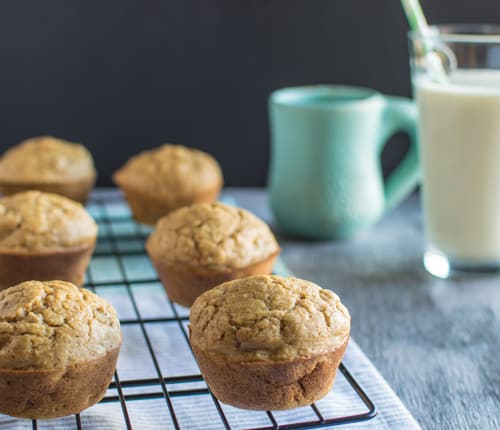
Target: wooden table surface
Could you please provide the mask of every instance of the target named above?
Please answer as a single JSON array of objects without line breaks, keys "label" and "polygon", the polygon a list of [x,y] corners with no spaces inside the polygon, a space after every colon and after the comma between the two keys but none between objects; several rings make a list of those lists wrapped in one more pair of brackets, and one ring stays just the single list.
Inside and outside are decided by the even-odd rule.
[{"label": "wooden table surface", "polygon": [[[352,335],[424,429],[476,429],[487,430],[500,429],[500,274],[450,281],[436,279],[427,274],[422,267],[421,258],[424,243],[422,232],[419,198],[415,195],[385,217],[370,231],[351,241],[333,242],[304,241],[277,235],[282,247],[282,259],[295,274],[336,291],[350,310],[352,317]],[[227,190],[226,194],[234,197],[240,205],[269,220],[270,216],[265,190],[236,188]]]}]

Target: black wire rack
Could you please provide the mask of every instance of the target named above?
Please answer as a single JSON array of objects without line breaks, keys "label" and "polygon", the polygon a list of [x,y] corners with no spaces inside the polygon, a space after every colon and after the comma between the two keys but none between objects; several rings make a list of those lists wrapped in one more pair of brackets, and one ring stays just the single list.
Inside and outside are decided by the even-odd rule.
[{"label": "black wire rack", "polygon": [[[340,383],[351,397],[349,410],[338,410],[335,405],[326,398],[308,407],[288,412],[273,412],[243,411],[220,403],[213,395],[204,382],[190,350],[187,330],[188,310],[169,301],[160,284],[144,250],[144,242],[149,233],[149,229],[133,222],[126,206],[118,194],[109,194],[104,197],[97,194],[87,206],[99,225],[98,244],[88,271],[85,286],[110,300],[118,311],[124,334],[124,342],[117,370],[107,394],[100,403],[79,415],[60,419],[57,428],[150,429],[156,428],[179,429],[231,429],[240,428],[258,430],[313,429],[353,423],[373,418],[376,414],[375,406],[345,365],[341,363],[332,396]],[[128,354],[136,356],[134,369],[123,369],[122,360]],[[29,425],[35,430],[49,426],[51,422],[33,421]],[[176,337],[175,342],[168,340],[161,351],[158,345],[164,343],[164,338]],[[157,310],[153,313],[145,311],[152,306]]]}]

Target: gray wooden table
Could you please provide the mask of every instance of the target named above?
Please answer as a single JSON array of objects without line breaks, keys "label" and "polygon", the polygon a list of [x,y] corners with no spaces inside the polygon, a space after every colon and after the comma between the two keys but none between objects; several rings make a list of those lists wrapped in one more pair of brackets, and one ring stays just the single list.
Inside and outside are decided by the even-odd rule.
[{"label": "gray wooden table", "polygon": [[[419,200],[417,196],[413,196],[389,214],[370,231],[352,241],[334,242],[309,242],[278,235],[282,248],[282,258],[294,273],[337,292],[352,314],[352,335],[424,429],[500,429],[500,274],[454,281],[445,281],[433,278],[424,271],[421,264],[423,242]],[[267,220],[271,218],[264,189],[227,189],[226,194],[233,196],[241,206],[248,208]]]}]

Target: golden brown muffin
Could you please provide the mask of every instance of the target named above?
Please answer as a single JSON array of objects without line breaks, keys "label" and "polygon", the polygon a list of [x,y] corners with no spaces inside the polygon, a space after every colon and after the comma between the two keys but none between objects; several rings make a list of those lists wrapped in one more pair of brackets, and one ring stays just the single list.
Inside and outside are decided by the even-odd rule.
[{"label": "golden brown muffin", "polygon": [[330,390],[348,342],[350,330],[350,316],[336,294],[307,281],[291,277],[269,276],[260,275],[224,283],[202,294],[192,306],[190,316],[190,342],[205,380],[214,394],[220,401],[241,408],[259,410],[279,410],[308,405],[325,396]]},{"label": "golden brown muffin", "polygon": [[6,151],[0,160],[0,192],[5,195],[9,195],[28,190],[38,190],[62,195],[84,204],[96,180],[96,173],[92,157],[88,150],[82,145],[47,136],[42,136],[26,140]]},{"label": "golden brown muffin", "polygon": [[122,190],[136,220],[154,226],[158,219],[176,209],[195,203],[212,202],[216,200],[223,185],[223,179],[220,167],[215,159],[205,152],[176,145],[166,144],[158,148],[143,152],[133,157],[113,175],[113,180]]},{"label": "golden brown muffin", "polygon": [[256,274],[268,274],[272,272],[273,265],[280,251],[279,246],[270,229],[264,222],[246,210],[219,203],[203,203],[182,208],[161,219],[153,233],[146,242],[146,249],[171,300],[185,306],[190,306],[199,295],[208,289],[223,282]]},{"label": "golden brown muffin", "polygon": [[38,282],[28,281],[0,292],[0,413],[22,418],[38,419],[53,418],[78,413],[99,401],[104,395],[113,375],[122,341],[120,326],[115,310],[109,303],[89,291],[61,281]]},{"label": "golden brown muffin", "polygon": [[42,280],[58,279],[81,285],[84,279],[84,274],[95,246],[97,234],[97,225],[81,204],[61,196],[37,191],[29,191],[6,197],[0,198],[0,290],[24,281],[35,279]]}]

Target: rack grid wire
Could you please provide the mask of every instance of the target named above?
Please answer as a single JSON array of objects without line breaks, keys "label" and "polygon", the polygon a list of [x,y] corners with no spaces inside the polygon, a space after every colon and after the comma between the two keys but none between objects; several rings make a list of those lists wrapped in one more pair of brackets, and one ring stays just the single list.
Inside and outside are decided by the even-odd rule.
[{"label": "rack grid wire", "polygon": [[[345,366],[341,363],[334,387],[329,396],[310,406],[286,412],[265,412],[240,410],[220,403],[205,385],[190,349],[187,328],[189,310],[175,304],[168,299],[144,251],[144,242],[151,230],[134,222],[127,207],[118,193],[104,196],[94,195],[87,207],[99,225],[98,243],[86,276],[85,287],[107,298],[117,309],[125,339],[116,372],[106,395],[99,404],[77,415],[56,420],[55,428],[96,428],[96,421],[99,428],[148,429],[152,428],[183,429],[220,429],[274,430],[322,428],[368,420],[376,415],[376,407]],[[332,398],[338,386],[347,394],[349,406],[339,409]],[[54,425],[49,422],[33,420],[30,426],[35,430]]]}]

